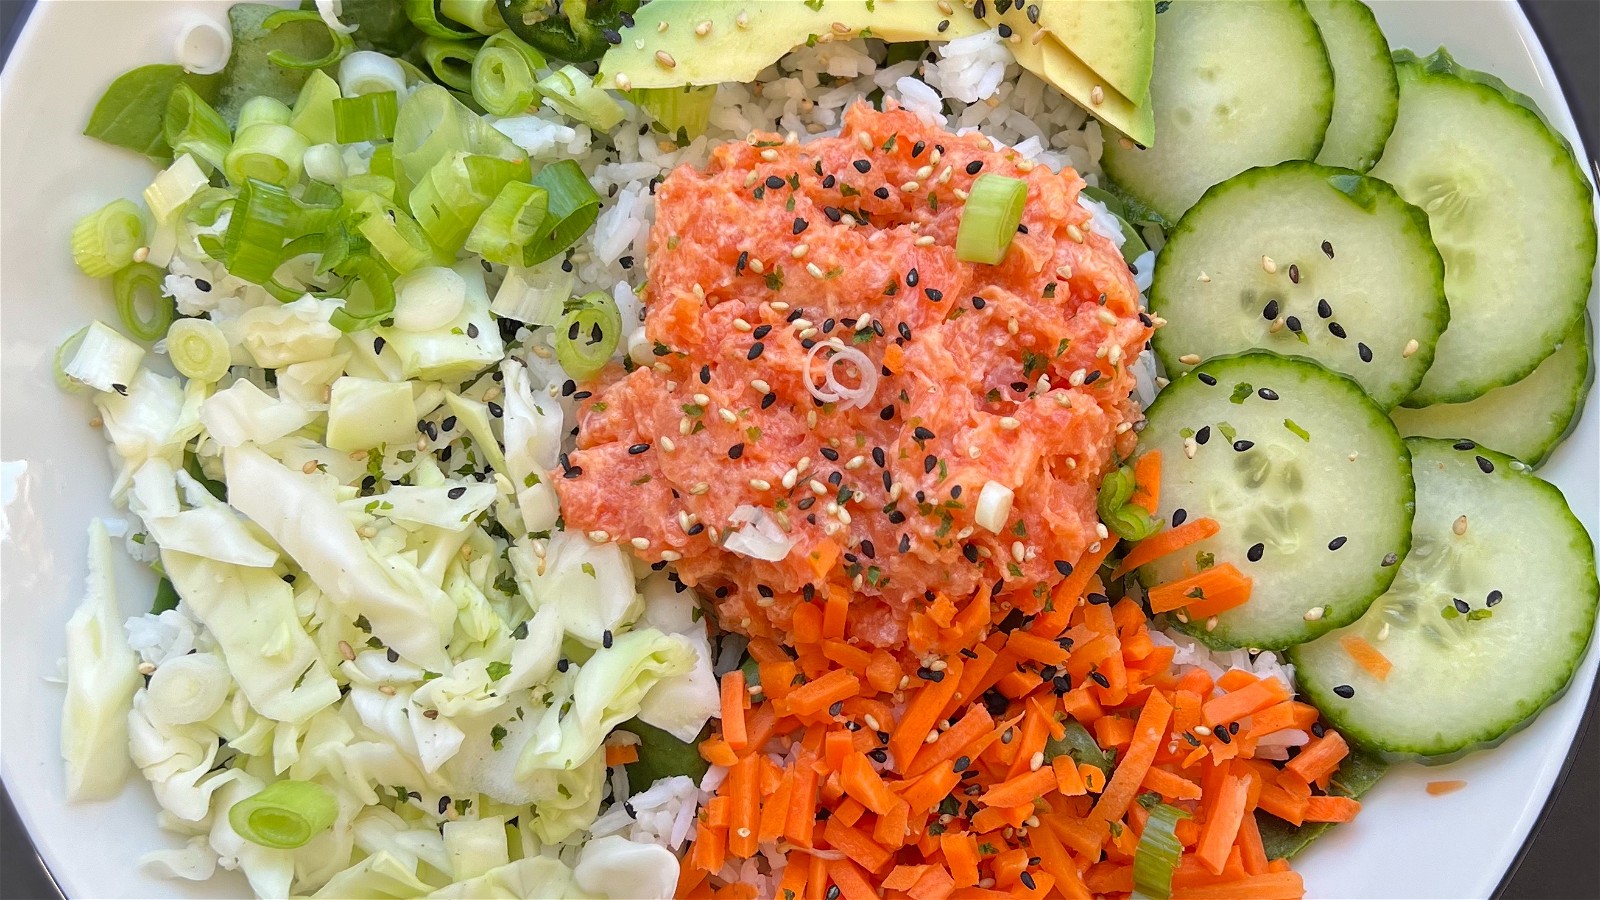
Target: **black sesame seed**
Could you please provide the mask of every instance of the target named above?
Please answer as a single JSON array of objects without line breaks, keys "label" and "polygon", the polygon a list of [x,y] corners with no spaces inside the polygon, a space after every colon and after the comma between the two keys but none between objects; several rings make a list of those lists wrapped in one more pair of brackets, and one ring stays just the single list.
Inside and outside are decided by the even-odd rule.
[{"label": "black sesame seed", "polygon": [[1090,678],[1103,688],[1110,688],[1110,683],[1109,678],[1105,675],[1097,671],[1090,672]]},{"label": "black sesame seed", "polygon": [[1211,433],[1211,429],[1209,425],[1201,427],[1194,435],[1194,439],[1198,445],[1203,445],[1208,443]]},{"label": "black sesame seed", "polygon": [[1064,560],[1055,560],[1054,565],[1059,574],[1064,577],[1070,577],[1074,567],[1068,562]]},{"label": "black sesame seed", "polygon": [[1264,554],[1264,544],[1258,542],[1250,547],[1247,552],[1247,559],[1251,562],[1259,562],[1262,558]]},{"label": "black sesame seed", "polygon": [[1484,474],[1491,474],[1494,470],[1494,465],[1492,461],[1480,455],[1475,457],[1478,466]]},{"label": "black sesame seed", "polygon": [[798,235],[805,231],[808,227],[808,222],[803,218],[797,217],[793,220],[792,229],[793,234]]},{"label": "black sesame seed", "polygon": [[702,384],[709,384],[711,380],[711,372],[708,366],[703,365],[699,372],[699,379]]},{"label": "black sesame seed", "polygon": [[952,486],[950,493],[951,499],[959,499],[963,492],[963,487],[960,483]]},{"label": "black sesame seed", "polygon": [[985,308],[987,304],[986,300],[981,297],[973,297],[971,300],[974,309],[981,310]]},{"label": "black sesame seed", "polygon": [[890,193],[887,187],[881,186],[874,190],[873,195],[881,200],[888,200]]},{"label": "black sesame seed", "polygon": [[440,424],[440,427],[443,431],[448,432],[454,429],[458,421],[456,416],[451,415],[444,418]]},{"label": "black sesame seed", "polygon": [[451,798],[448,796],[442,796],[439,801],[437,807],[439,815],[443,815],[449,807],[451,803]]},{"label": "black sesame seed", "polygon": [[825,894],[825,900],[838,900],[842,892],[842,890],[839,885],[834,884],[829,886]]},{"label": "black sesame seed", "polygon": [[753,330],[752,334],[755,339],[763,339],[770,333],[772,326],[767,324],[763,324],[758,326]]},{"label": "black sesame seed", "polygon": [[1332,314],[1331,304],[1325,299],[1319,299],[1317,307],[1317,311],[1320,318],[1326,319],[1331,318]]},{"label": "black sesame seed", "polygon": [[1094,383],[1103,375],[1099,370],[1095,370],[1088,373],[1084,380],[1083,384],[1086,386]]},{"label": "black sesame seed", "polygon": [[821,184],[824,189],[832,189],[837,182],[835,175],[829,174],[823,177]]},{"label": "black sesame seed", "polygon": [[472,323],[467,324],[466,333],[470,339],[476,339],[479,335],[479,330],[476,324]]},{"label": "black sesame seed", "polygon": [[1275,401],[1279,399],[1279,395],[1273,389],[1262,387],[1257,392],[1259,397],[1264,400],[1271,401]]},{"label": "black sesame seed", "polygon": [[613,642],[613,633],[609,630],[604,630],[602,636],[602,644],[604,649],[611,649]]},{"label": "black sesame seed", "polygon": [[742,458],[744,447],[743,442],[735,444],[728,449],[727,454],[730,459],[735,460]]},{"label": "black sesame seed", "polygon": [[747,354],[747,359],[752,361],[760,357],[764,350],[764,346],[762,342],[756,341]]},{"label": "black sesame seed", "polygon": [[1298,318],[1294,316],[1288,316],[1285,320],[1285,324],[1288,329],[1295,333],[1299,333],[1303,330],[1303,326]]},{"label": "black sesame seed", "polygon": [[573,380],[569,379],[564,382],[561,391],[563,397],[571,396],[576,389],[576,384]]},{"label": "black sesame seed", "polygon": [[379,336],[374,338],[373,343],[373,350],[374,354],[381,355],[386,344],[385,338]]},{"label": "black sesame seed", "polygon": [[1363,343],[1358,342],[1358,357],[1365,363],[1370,363],[1373,359],[1373,354],[1370,348]]},{"label": "black sesame seed", "polygon": [[853,162],[853,167],[860,173],[865,174],[871,171],[871,164],[869,160],[865,159],[858,159]]},{"label": "black sesame seed", "polygon": [[581,401],[589,398],[593,396],[591,391],[580,391],[572,394],[572,399],[576,401]]},{"label": "black sesame seed", "polygon": [[1341,535],[1329,542],[1328,547],[1329,551],[1336,551],[1342,548],[1347,543],[1348,537]]},{"label": "black sesame seed", "polygon": [[1487,595],[1486,602],[1486,607],[1492,607],[1498,604],[1503,598],[1502,592],[1498,590],[1493,590]]},{"label": "black sesame seed", "polygon": [[979,173],[983,166],[983,162],[980,160],[975,160],[966,165],[966,172],[970,175],[975,175]]},{"label": "black sesame seed", "polygon": [[1110,603],[1110,599],[1106,594],[1097,592],[1091,592],[1085,595],[1086,601],[1092,605],[1106,605]]},{"label": "black sesame seed", "polygon": [[782,177],[776,175],[772,175],[767,177],[765,184],[770,189],[776,190],[780,189],[784,186],[785,182]]},{"label": "black sesame seed", "polygon": [[1198,379],[1204,384],[1208,386],[1214,386],[1218,383],[1215,377],[1207,373],[1202,372],[1197,375]]},{"label": "black sesame seed", "polygon": [[389,663],[395,663],[399,661],[399,655],[397,651],[390,647],[386,652],[386,657]]},{"label": "black sesame seed", "polygon": [[1236,452],[1246,452],[1254,446],[1253,442],[1245,439],[1235,440],[1232,446]]},{"label": "black sesame seed", "polygon": [[889,421],[893,419],[895,414],[895,408],[892,404],[882,409],[879,414],[880,419],[884,421]]},{"label": "black sesame seed", "polygon": [[1039,4],[1035,3],[1028,6],[1026,12],[1027,17],[1031,24],[1037,25],[1039,21],[1041,13],[1041,8]]},{"label": "black sesame seed", "polygon": [[1299,284],[1300,280],[1300,273],[1297,265],[1291,264],[1288,270],[1288,276],[1292,284]]},{"label": "black sesame seed", "polygon": [[1347,684],[1342,684],[1334,687],[1333,690],[1335,694],[1342,698],[1349,699],[1353,697],[1355,692],[1353,687]]},{"label": "black sesame seed", "polygon": [[453,500],[462,498],[461,497],[465,495],[466,487],[457,486],[447,491],[448,498]]},{"label": "black sesame seed", "polygon": [[770,392],[762,396],[760,404],[760,409],[766,409],[772,406],[777,401],[777,396],[775,392]]},{"label": "black sesame seed", "polygon": [[1231,743],[1231,735],[1227,728],[1220,726],[1212,732],[1219,742],[1226,745]]},{"label": "black sesame seed", "polygon": [[487,401],[486,406],[492,417],[499,418],[503,416],[503,408],[497,403],[493,401]]},{"label": "black sesame seed", "polygon": [[1464,615],[1470,612],[1470,605],[1460,598],[1452,598],[1452,603],[1455,609],[1460,613]]},{"label": "black sesame seed", "polygon": [[1266,320],[1270,321],[1274,320],[1278,317],[1280,310],[1280,306],[1277,299],[1270,299],[1263,308],[1262,313],[1262,317]]},{"label": "black sesame seed", "polygon": [[1345,339],[1347,334],[1343,326],[1336,322],[1331,322],[1328,326],[1329,332],[1339,339]]},{"label": "black sesame seed", "polygon": [[976,545],[968,544],[963,547],[963,556],[971,563],[977,563],[979,558]]},{"label": "black sesame seed", "polygon": [[1461,451],[1468,451],[1476,449],[1477,445],[1474,441],[1463,439],[1456,442],[1452,445],[1454,450]]},{"label": "black sesame seed", "polygon": [[196,288],[203,292],[210,292],[212,289],[212,284],[207,280],[198,278],[193,281]]},{"label": "black sesame seed", "polygon": [[1182,525],[1187,518],[1187,514],[1186,510],[1182,508],[1178,508],[1173,513],[1171,519],[1172,525],[1175,527]]},{"label": "black sesame seed", "polygon": [[836,461],[841,457],[838,451],[829,447],[822,447],[818,450],[822,456],[830,461]]},{"label": "black sesame seed", "polygon": [[938,458],[930,453],[924,460],[924,468],[925,474],[931,473],[938,463]]},{"label": "black sesame seed", "polygon": [[816,500],[815,496],[808,495],[800,499],[796,504],[798,509],[805,511],[810,509]]},{"label": "black sesame seed", "polygon": [[997,29],[999,36],[1003,39],[1009,38],[1012,34],[1012,30],[1008,24],[1000,23]]},{"label": "black sesame seed", "polygon": [[1321,244],[1322,252],[1330,259],[1334,259],[1334,250],[1330,242],[1325,240]]},{"label": "black sesame seed", "polygon": [[556,667],[559,672],[565,673],[570,668],[570,663],[568,659],[564,658],[560,658],[557,662]]},{"label": "black sesame seed", "polygon": [[838,208],[829,206],[831,207],[824,207],[824,215],[832,222],[838,223],[842,217],[841,211]]},{"label": "black sesame seed", "polygon": [[839,716],[842,712],[842,701],[837,701],[829,707],[829,715],[834,716]]},{"label": "black sesame seed", "polygon": [[1381,563],[1382,567],[1391,567],[1398,563],[1398,555],[1392,552],[1387,554],[1386,554]]},{"label": "black sesame seed", "polygon": [[897,327],[897,331],[903,340],[908,341],[912,339],[912,332],[908,324],[904,322],[900,322]]},{"label": "black sesame seed", "polygon": [[910,547],[910,540],[908,534],[902,534],[898,544],[898,552],[903,554],[909,551]]},{"label": "black sesame seed", "polygon": [[932,288],[925,288],[924,293],[929,300],[936,303],[941,302],[943,297],[942,291]]},{"label": "black sesame seed", "polygon": [[1026,888],[1031,891],[1036,889],[1036,885],[1035,880],[1031,873],[1025,871],[1020,874],[1019,879]]},{"label": "black sesame seed", "polygon": [[921,441],[931,440],[935,437],[935,433],[925,427],[919,426],[913,430],[913,436],[916,440]]}]

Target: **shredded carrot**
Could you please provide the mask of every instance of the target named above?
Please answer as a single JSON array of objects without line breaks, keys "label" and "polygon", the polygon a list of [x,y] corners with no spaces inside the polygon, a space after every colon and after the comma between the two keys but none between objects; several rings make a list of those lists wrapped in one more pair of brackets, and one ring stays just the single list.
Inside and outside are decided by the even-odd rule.
[{"label": "shredded carrot", "polygon": [[1288,900],[1304,896],[1304,885],[1300,875],[1291,871],[1251,875],[1241,879],[1209,885],[1180,888],[1175,887],[1171,894],[1172,900]]},{"label": "shredded carrot", "polygon": [[1231,690],[1205,703],[1202,707],[1202,718],[1204,723],[1211,726],[1231,723],[1275,704],[1286,701],[1291,697],[1290,692],[1278,678],[1264,678],[1237,690]]},{"label": "shredded carrot", "polygon": [[823,676],[792,691],[786,698],[790,712],[796,715],[808,715],[826,710],[832,704],[860,694],[860,682],[852,672],[842,669],[834,669]]},{"label": "shredded carrot", "polygon": [[605,748],[605,762],[608,767],[612,767],[637,762],[639,757],[637,744],[607,744]]},{"label": "shredded carrot", "polygon": [[946,702],[954,695],[959,679],[961,666],[958,659],[948,661],[942,679],[926,684],[917,691],[889,739],[889,748],[896,760],[904,760],[908,763],[914,759],[916,751],[937,722]]},{"label": "shredded carrot", "polygon": [[1351,798],[1328,795],[1314,795],[1307,800],[1305,822],[1347,822],[1352,820],[1360,808],[1360,802]]},{"label": "shredded carrot", "polygon": [[749,704],[749,695],[746,689],[744,672],[736,668],[721,676],[721,709],[723,740],[736,752],[744,750],[748,743],[748,738],[745,719],[745,710]]},{"label": "shredded carrot", "polygon": [[1213,536],[1220,531],[1220,524],[1214,519],[1203,517],[1190,520],[1181,525],[1158,533],[1140,542],[1129,552],[1112,572],[1112,577],[1116,577]]},{"label": "shredded carrot", "polygon": [[1230,563],[1224,563],[1185,578],[1153,588],[1148,593],[1153,612],[1169,612],[1188,606],[1190,616],[1209,616],[1244,603],[1249,597],[1251,580]]},{"label": "shredded carrot", "polygon": [[1340,645],[1350,657],[1368,673],[1381,682],[1386,679],[1393,667],[1391,661],[1368,641],[1356,634],[1346,634],[1340,638]]},{"label": "shredded carrot", "polygon": [[1226,773],[1214,798],[1201,834],[1200,843],[1196,850],[1196,858],[1214,873],[1221,873],[1247,810],[1248,785],[1245,779]]},{"label": "shredded carrot", "polygon": [[1159,694],[1152,694],[1140,715],[1132,743],[1115,768],[1111,781],[1106,786],[1091,815],[1104,821],[1119,820],[1136,797],[1139,786],[1164,741],[1172,710],[1171,703]]},{"label": "shredded carrot", "polygon": [[1162,468],[1162,458],[1159,450],[1150,450],[1139,456],[1132,466],[1136,489],[1128,501],[1152,514],[1159,508],[1160,488],[1160,476]]},{"label": "shredded carrot", "polygon": [[1151,768],[1145,773],[1141,785],[1169,799],[1180,800],[1199,800],[1202,796],[1202,791],[1199,785],[1188,779],[1160,768]]},{"label": "shredded carrot", "polygon": [[1339,733],[1330,729],[1319,738],[1315,738],[1284,766],[1283,773],[1291,773],[1308,784],[1333,773],[1339,764],[1349,753],[1348,745]]},{"label": "shredded carrot", "polygon": [[980,802],[991,807],[1012,807],[1024,804],[1031,804],[1034,798],[1054,790],[1056,783],[1054,769],[1040,768],[1016,777],[990,788],[980,796]]},{"label": "shredded carrot", "polygon": [[1428,782],[1425,788],[1428,794],[1435,796],[1442,796],[1463,789],[1468,783],[1463,780],[1440,780]]}]

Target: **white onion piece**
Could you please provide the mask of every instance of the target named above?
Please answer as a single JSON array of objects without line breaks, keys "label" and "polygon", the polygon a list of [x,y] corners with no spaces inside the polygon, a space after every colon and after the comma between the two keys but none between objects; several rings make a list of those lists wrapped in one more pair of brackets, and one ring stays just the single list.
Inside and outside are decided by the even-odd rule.
[{"label": "white onion piece", "polygon": [[823,350],[835,346],[830,342],[819,342],[811,347],[803,368],[803,377],[811,394],[817,399],[825,403],[837,401],[841,398],[836,394],[825,392],[816,385],[813,377],[812,368],[816,355]]},{"label": "white onion piece", "polygon": [[202,75],[209,75],[221,72],[231,56],[232,35],[230,30],[209,19],[199,18],[188,23],[177,36],[174,53],[185,72]]},{"label": "white onion piece", "polygon": [[151,676],[147,689],[148,699],[145,712],[154,720],[173,725],[187,725],[207,719],[220,707],[227,696],[231,680],[226,665],[220,657],[211,653],[195,653],[175,658],[161,664]]},{"label": "white onion piece", "polygon": [[349,34],[357,31],[358,25],[346,25],[341,22],[338,17],[342,12],[342,0],[316,0],[315,5],[320,16],[329,29],[338,33]]},{"label": "white onion piece", "polygon": [[405,73],[398,62],[382,53],[358,50],[347,55],[340,63],[338,78],[342,96],[353,97],[364,94],[391,91],[404,95],[406,83]]},{"label": "white onion piece", "polygon": [[[823,402],[840,402],[843,409],[863,407],[870,403],[879,383],[878,369],[867,356],[859,350],[846,346],[836,339],[823,344],[814,345],[807,359],[803,374],[812,395]],[[820,389],[813,383],[811,368],[816,353],[824,347],[833,349],[834,353],[827,361],[823,374],[827,390]],[[840,383],[834,374],[834,370],[842,361],[856,365],[861,381],[856,387],[849,387]]]},{"label": "white onion piece", "polygon": [[395,326],[405,331],[424,332],[439,328],[455,320],[463,309],[466,297],[466,284],[463,277],[450,268],[434,266],[418,268],[401,277],[395,284],[396,302],[394,312]]},{"label": "white onion piece", "polygon": [[774,562],[780,561],[786,558],[793,546],[793,540],[788,537],[764,509],[743,503],[730,514],[730,523],[741,526],[728,535],[723,544],[724,549],[751,558]]},{"label": "white onion piece", "polygon": [[986,482],[980,492],[974,516],[976,524],[997,535],[1004,527],[1012,506],[1014,495],[1012,490],[996,481],[991,480]]},{"label": "white onion piece", "polygon": [[303,155],[303,168],[308,178],[328,184],[336,184],[344,180],[348,173],[341,148],[337,144],[326,143],[310,146]]}]

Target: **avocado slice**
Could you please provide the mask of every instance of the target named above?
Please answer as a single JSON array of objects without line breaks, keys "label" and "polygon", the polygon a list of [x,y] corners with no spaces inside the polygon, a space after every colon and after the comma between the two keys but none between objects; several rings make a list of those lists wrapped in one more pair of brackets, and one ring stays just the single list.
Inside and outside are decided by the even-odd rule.
[{"label": "avocado slice", "polygon": [[965,6],[955,2],[949,14],[942,13],[936,0],[824,0],[819,4],[792,0],[654,0],[639,10],[633,26],[622,31],[622,41],[603,57],[597,84],[621,90],[750,81],[796,46],[810,42],[870,36],[890,42],[945,41],[972,35],[1003,23],[1014,32],[1009,45],[1021,65],[1046,80],[1106,124],[1146,146],[1154,142],[1154,126],[1147,91],[1135,100],[1121,93],[1050,32],[1035,40],[1037,29],[1020,6],[980,22]]},{"label": "avocado slice", "polygon": [[1148,95],[1154,58],[1155,0],[1051,0],[1038,4],[1038,27],[1047,31],[1111,87],[1125,97],[1142,99]]}]

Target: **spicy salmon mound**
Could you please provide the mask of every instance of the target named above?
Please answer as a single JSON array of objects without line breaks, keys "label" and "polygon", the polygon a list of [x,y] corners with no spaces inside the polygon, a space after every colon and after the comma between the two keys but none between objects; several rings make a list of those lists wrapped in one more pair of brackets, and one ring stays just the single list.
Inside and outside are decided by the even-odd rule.
[{"label": "spicy salmon mound", "polygon": [[[631,546],[644,561],[675,561],[679,579],[717,596],[722,625],[754,635],[786,637],[797,606],[848,585],[850,633],[880,647],[902,642],[909,611],[946,594],[959,598],[995,581],[1010,603],[1028,612],[1097,539],[1096,488],[1135,419],[1130,366],[1150,334],[1135,284],[1117,248],[1090,228],[1077,172],[1034,165],[977,134],[954,136],[905,111],[857,105],[847,111],[840,136],[799,144],[762,134],[717,148],[705,172],[679,167],[659,187],[649,250],[645,333],[655,348],[651,365],[603,373],[581,412],[578,443],[556,478],[567,526]],[[1023,220],[998,266],[962,262],[954,249],[968,193],[984,173],[1026,180]]]}]

